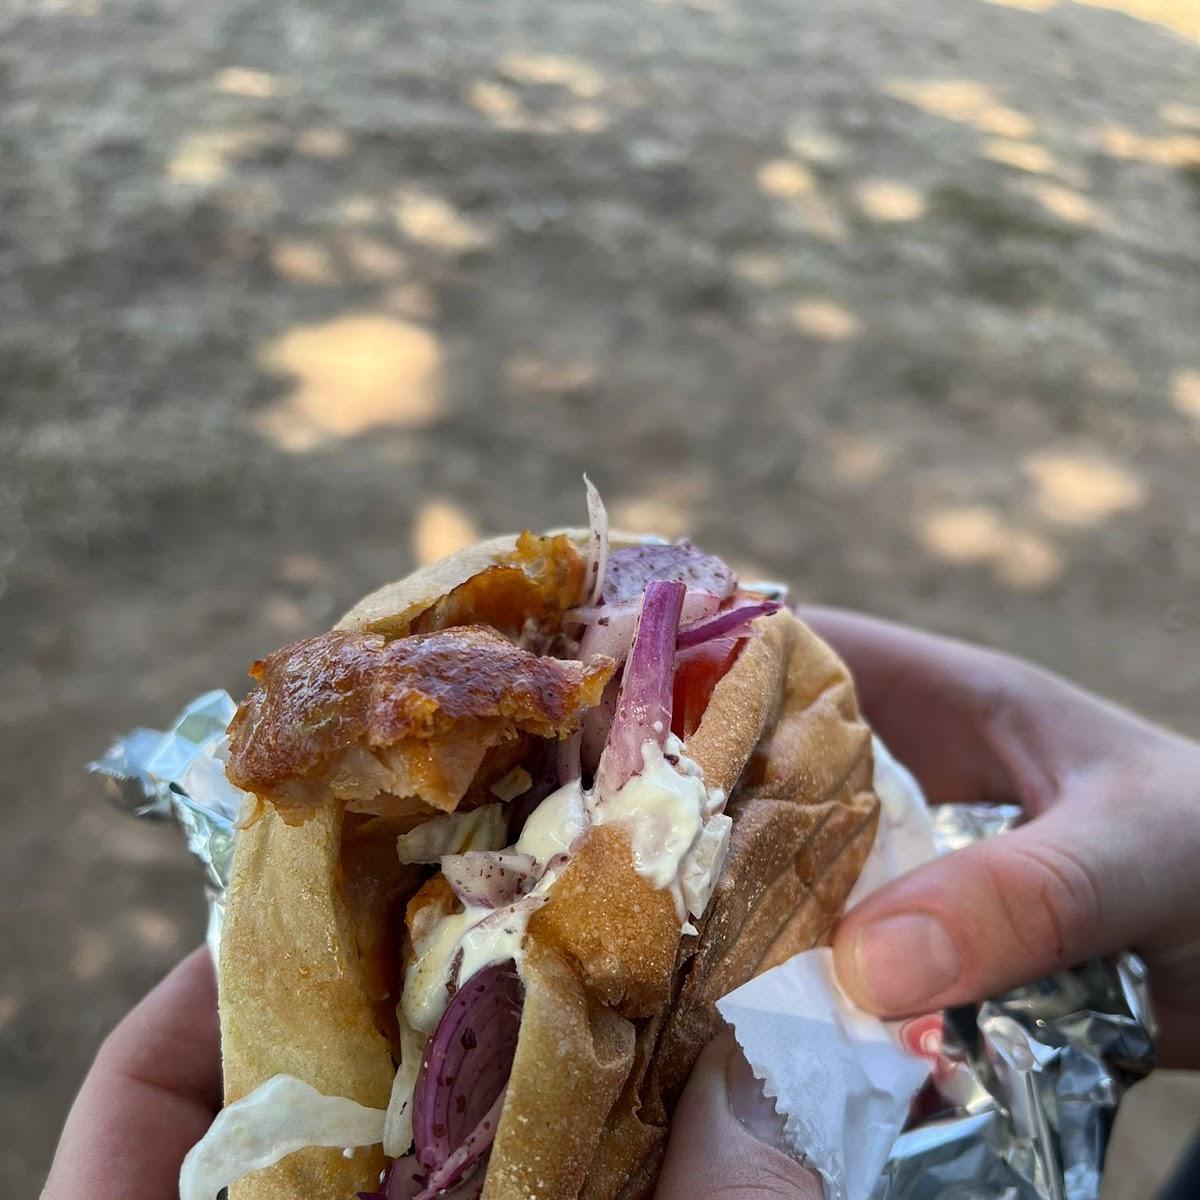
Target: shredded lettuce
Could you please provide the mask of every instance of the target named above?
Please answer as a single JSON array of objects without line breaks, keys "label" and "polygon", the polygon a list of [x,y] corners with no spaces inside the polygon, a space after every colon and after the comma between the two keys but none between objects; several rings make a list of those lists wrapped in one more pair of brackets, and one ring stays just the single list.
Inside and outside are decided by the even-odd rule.
[{"label": "shredded lettuce", "polygon": [[443,856],[462,853],[471,850],[498,850],[505,846],[507,839],[507,816],[501,804],[489,804],[469,811],[448,813],[430,818],[397,839],[397,849],[400,861],[407,864],[438,864]]},{"label": "shredded lettuce", "polygon": [[383,1130],[383,1150],[389,1158],[399,1158],[408,1152],[413,1143],[412,1108],[414,1088],[419,1071],[424,1039],[411,1028],[401,1010],[399,1014],[400,1024],[401,1060],[394,1081]]},{"label": "shredded lettuce", "polygon": [[219,1192],[244,1176],[267,1167],[298,1150],[310,1146],[354,1148],[381,1143],[384,1133],[385,1111],[366,1107],[346,1098],[326,1096],[296,1077],[278,1074],[220,1112],[204,1137],[187,1155],[180,1171],[179,1200],[215,1200]]}]

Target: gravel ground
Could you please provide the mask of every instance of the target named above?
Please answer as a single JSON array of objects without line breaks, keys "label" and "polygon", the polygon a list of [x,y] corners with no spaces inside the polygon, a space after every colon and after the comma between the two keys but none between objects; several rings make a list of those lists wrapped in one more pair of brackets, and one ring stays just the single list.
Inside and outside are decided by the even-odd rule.
[{"label": "gravel ground", "polygon": [[1195,476],[1200,434],[1200,19],[1191,0],[1129,0],[1126,13],[1075,4],[853,0],[801,7],[785,0],[660,2],[321,4],[272,0],[7,0],[0,9],[0,589],[6,651],[0,659],[0,866],[9,889],[0,980],[0,1192],[34,1194],[74,1087],[104,1031],[202,932],[200,885],[173,830],[116,818],[82,768],[115,731],[167,722],[188,697],[217,685],[241,692],[247,662],[286,639],[322,628],[363,591],[478,532],[579,520],[587,468],[621,524],[683,533],[812,599],[855,606],[1024,653],[1186,732],[1200,734],[1200,507]]}]

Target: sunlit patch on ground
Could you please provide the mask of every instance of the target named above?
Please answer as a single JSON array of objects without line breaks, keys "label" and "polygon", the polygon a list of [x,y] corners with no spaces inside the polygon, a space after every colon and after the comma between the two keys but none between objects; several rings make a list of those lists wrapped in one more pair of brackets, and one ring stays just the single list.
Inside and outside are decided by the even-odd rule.
[{"label": "sunlit patch on ground", "polygon": [[277,595],[267,597],[262,606],[263,616],[272,629],[283,636],[296,636],[305,629],[307,622],[304,611],[293,598]]},{"label": "sunlit patch on ground", "polygon": [[946,509],[930,515],[921,522],[918,530],[922,543],[929,552],[949,563],[960,565],[986,565],[998,581],[1017,590],[1036,590],[1050,584],[1061,575],[1063,568],[1061,556],[1051,543],[1034,533],[1017,527],[994,510],[984,506],[967,506]]},{"label": "sunlit patch on ground", "polygon": [[327,582],[332,578],[332,573],[327,563],[311,554],[298,552],[282,555],[277,566],[277,573],[280,581],[301,586],[310,586]]},{"label": "sunlit patch on ground", "polygon": [[843,241],[846,235],[844,223],[834,205],[817,191],[817,181],[812,172],[801,163],[787,159],[774,159],[762,165],[757,174],[758,186],[763,193],[785,203],[783,211],[793,224],[801,230],[828,241]]},{"label": "sunlit patch on ground", "polygon": [[269,137],[268,131],[260,127],[250,126],[242,128],[218,129],[192,133],[185,137],[167,165],[166,174],[172,182],[199,185],[210,185],[229,178],[231,165],[234,160],[251,152],[265,143]]},{"label": "sunlit patch on ground", "polygon": [[578,59],[563,55],[545,54],[508,54],[500,61],[499,70],[505,76],[517,82],[529,84],[555,85],[564,87],[579,99],[594,99],[604,94],[605,84],[603,76],[594,68]]},{"label": "sunlit patch on ground", "polygon": [[505,56],[496,65],[497,79],[476,80],[466,91],[466,102],[498,129],[553,136],[569,133],[596,134],[608,128],[611,122],[610,114],[597,102],[610,93],[608,83],[600,72],[581,60],[566,55],[513,53]]},{"label": "sunlit patch on ground", "polygon": [[462,254],[481,249],[492,242],[492,234],[456,209],[443,198],[413,189],[403,189],[394,196],[392,210],[397,228],[409,240],[436,250],[453,254]]},{"label": "sunlit patch on ground", "polygon": [[137,941],[147,950],[158,951],[167,950],[176,944],[180,935],[176,925],[166,914],[147,908],[134,910],[128,917]]},{"label": "sunlit patch on ground", "polygon": [[467,94],[467,103],[499,129],[554,136],[566,133],[595,134],[608,129],[610,118],[606,111],[596,103],[580,102],[576,99],[579,91],[554,82],[563,90],[561,99],[538,105],[536,109],[527,106],[525,99],[516,89],[504,83],[482,80],[472,85]]},{"label": "sunlit patch on ground", "polygon": [[352,195],[341,202],[337,210],[338,219],[343,225],[358,226],[368,224],[381,218],[383,209],[379,201],[372,197],[364,195]]},{"label": "sunlit patch on ground", "polygon": [[1053,155],[1040,144],[1009,139],[992,138],[985,141],[981,147],[981,156],[1031,173],[1045,174],[1054,170],[1057,164]]},{"label": "sunlit patch on ground", "polygon": [[773,287],[782,282],[786,274],[783,261],[778,255],[765,251],[746,251],[735,256],[732,261],[732,268],[735,275],[746,282],[764,287]]},{"label": "sunlit patch on ground", "polygon": [[86,17],[98,17],[102,11],[101,0],[38,0],[38,8],[47,13],[70,12]]},{"label": "sunlit patch on ground", "polygon": [[987,2],[998,6],[1016,9],[1029,12],[1045,12],[1058,6],[1061,0],[987,0]]},{"label": "sunlit patch on ground", "polygon": [[235,66],[220,70],[213,78],[212,83],[213,89],[224,94],[257,99],[265,99],[280,95],[289,85],[276,76],[267,72]]},{"label": "sunlit patch on ground", "polygon": [[1178,372],[1172,377],[1171,388],[1172,400],[1178,411],[1190,417],[1200,420],[1200,369],[1186,369]]},{"label": "sunlit patch on ground", "polygon": [[602,108],[594,105],[579,105],[568,109],[563,115],[562,120],[566,128],[574,132],[589,134],[601,132],[608,127],[609,121],[608,116]]},{"label": "sunlit patch on ground", "polygon": [[298,153],[317,159],[333,160],[345,157],[353,147],[349,138],[343,131],[336,128],[319,126],[300,131],[295,141],[295,148]]},{"label": "sunlit patch on ground", "polygon": [[553,360],[528,352],[515,354],[507,360],[504,366],[505,377],[514,388],[529,393],[545,395],[555,395],[581,391],[594,385],[599,377],[595,363],[579,359],[565,359]]},{"label": "sunlit patch on ground", "polygon": [[260,352],[259,361],[266,370],[295,379],[292,392],[252,418],[251,425],[278,447],[289,452],[306,452],[326,441],[351,437],[375,428],[425,426],[442,411],[439,385],[440,351],[437,341],[427,329],[384,314],[368,313],[340,317],[324,324],[295,327],[270,343]]},{"label": "sunlit patch on ground", "polygon": [[479,540],[482,534],[473,519],[460,507],[446,500],[433,500],[424,504],[414,518],[412,530],[412,546],[415,559],[420,566],[435,562]]},{"label": "sunlit patch on ground", "polygon": [[1077,526],[1095,526],[1119,512],[1139,507],[1145,499],[1140,481],[1124,468],[1094,456],[1068,452],[1046,452],[1031,455],[1024,462],[1023,469],[1035,486],[1035,502],[1044,515],[1059,523]]},{"label": "sunlit patch on ground", "polygon": [[816,181],[810,170],[800,163],[785,159],[777,159],[764,164],[758,171],[757,178],[760,189],[766,194],[778,198],[793,199],[809,194],[816,189]]},{"label": "sunlit patch on ground", "polygon": [[925,198],[915,189],[899,181],[880,179],[862,180],[855,188],[855,197],[860,210],[869,218],[878,222],[902,222],[914,220],[922,216],[926,209]]},{"label": "sunlit patch on ground", "polygon": [[[1072,0],[1082,6],[1113,10],[1144,21],[1161,24],[1188,38],[1200,41],[1200,4],[1195,0]],[[988,3],[1029,12],[1045,12],[1059,7],[1064,0],[987,0]]]},{"label": "sunlit patch on ground", "polygon": [[861,322],[851,310],[833,300],[823,299],[814,299],[797,302],[788,311],[789,322],[796,330],[816,339],[831,342],[839,342],[852,339],[861,332]]},{"label": "sunlit patch on ground", "polygon": [[1034,198],[1046,212],[1056,218],[1069,224],[1094,228],[1107,228],[1111,226],[1111,218],[1084,194],[1074,189],[1056,183],[1040,180],[1022,180],[1016,186],[1022,191]]},{"label": "sunlit patch on ground", "polygon": [[809,162],[830,166],[845,162],[850,156],[849,147],[843,142],[820,130],[802,127],[797,127],[788,132],[787,139],[788,150],[797,158]]},{"label": "sunlit patch on ground", "polygon": [[96,929],[82,928],[76,932],[74,948],[70,956],[69,969],[74,979],[79,982],[90,982],[99,978],[111,965],[114,955],[114,949],[111,934]]},{"label": "sunlit patch on ground", "polygon": [[697,509],[708,493],[709,485],[699,474],[669,480],[640,496],[617,497],[609,507],[613,524],[616,528],[635,533],[659,534],[668,537],[680,537],[694,531],[694,520]]},{"label": "sunlit patch on ground", "polygon": [[338,237],[337,242],[350,268],[358,279],[371,282],[382,282],[399,279],[406,275],[410,266],[409,258],[401,251],[384,241],[358,231],[347,231]]},{"label": "sunlit patch on ground", "polygon": [[21,1006],[19,998],[15,994],[9,993],[0,994],[0,1031],[9,1024],[19,1011]]},{"label": "sunlit patch on ground", "polygon": [[889,94],[910,104],[924,112],[973,127],[980,132],[1010,139],[1027,140],[1036,132],[1033,121],[1024,114],[1000,103],[990,88],[976,81],[964,79],[945,80],[894,80],[884,84],[884,90]]},{"label": "sunlit patch on ground", "polygon": [[846,434],[836,434],[830,439],[831,461],[834,473],[842,482],[855,485],[869,483],[880,477],[887,468],[892,458],[892,452],[885,443],[875,437]]},{"label": "sunlit patch on ground", "polygon": [[1180,127],[1200,130],[1200,106],[1173,101],[1160,105],[1159,114],[1167,123]]},{"label": "sunlit patch on ground", "polygon": [[270,251],[270,260],[273,268],[281,277],[293,283],[328,286],[337,282],[337,271],[328,250],[318,242],[299,239],[285,239],[274,244]]},{"label": "sunlit patch on ground", "polygon": [[1075,3],[1091,7],[1115,10],[1144,21],[1160,24],[1189,39],[1200,42],[1200,4],[1195,0],[1074,0]]},{"label": "sunlit patch on ground", "polygon": [[1108,123],[1097,131],[1096,136],[1104,152],[1114,158],[1172,167],[1186,167],[1200,164],[1200,137],[1188,134],[1176,134],[1161,136],[1144,135],[1126,126]]},{"label": "sunlit patch on ground", "polygon": [[522,112],[523,107],[519,93],[509,86],[491,81],[478,81],[470,87],[467,95],[468,103],[479,113],[498,123],[509,121],[519,116]]}]

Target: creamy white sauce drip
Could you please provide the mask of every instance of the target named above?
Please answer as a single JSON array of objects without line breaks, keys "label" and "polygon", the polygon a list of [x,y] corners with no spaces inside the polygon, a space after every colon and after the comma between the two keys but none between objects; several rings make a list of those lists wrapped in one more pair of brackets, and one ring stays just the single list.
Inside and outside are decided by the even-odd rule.
[{"label": "creamy white sauce drip", "polygon": [[494,909],[472,905],[461,912],[442,916],[422,940],[421,950],[405,972],[402,1009],[412,1029],[427,1035],[434,1031],[456,987],[487,966],[513,958],[521,970],[526,929],[530,916],[545,900],[590,825],[618,824],[629,832],[635,870],[657,888],[672,893],[683,933],[696,933],[687,916],[699,917],[705,910],[724,861],[732,821],[723,813],[726,797],[719,789],[707,789],[698,765],[684,755],[678,738],[670,734],[663,749],[648,740],[643,747],[643,770],[612,795],[601,799],[574,780],[551,794],[532,813],[512,850],[535,858],[542,873],[533,890],[509,906]]}]

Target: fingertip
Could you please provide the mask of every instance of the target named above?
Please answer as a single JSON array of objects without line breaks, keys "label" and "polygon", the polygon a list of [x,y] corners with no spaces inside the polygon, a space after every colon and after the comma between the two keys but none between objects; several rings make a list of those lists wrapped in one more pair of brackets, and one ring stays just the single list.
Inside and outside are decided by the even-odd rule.
[{"label": "fingertip", "polygon": [[857,924],[848,916],[840,922],[835,931],[832,943],[832,948],[835,974],[839,985],[858,1007],[871,1011],[871,999],[862,986],[859,965]]},{"label": "fingertip", "polygon": [[963,972],[963,961],[954,931],[932,912],[918,910],[887,913],[840,930],[834,946],[835,969],[841,986],[858,1006],[881,1017],[898,1017],[926,1011],[936,1006],[939,998],[958,985]]}]

